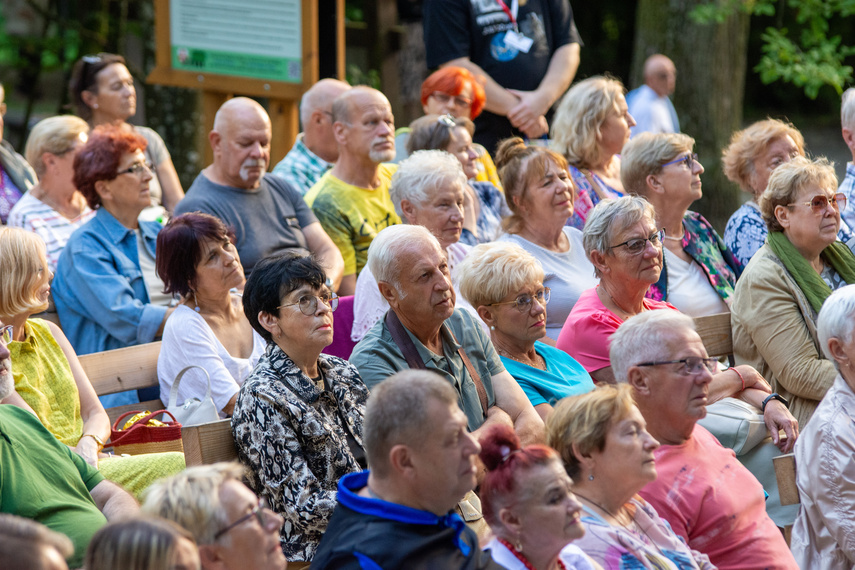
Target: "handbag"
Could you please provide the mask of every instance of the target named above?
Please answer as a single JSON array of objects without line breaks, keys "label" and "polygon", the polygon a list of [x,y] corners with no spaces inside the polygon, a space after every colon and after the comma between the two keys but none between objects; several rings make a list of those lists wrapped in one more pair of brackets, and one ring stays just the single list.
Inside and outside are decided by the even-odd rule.
[{"label": "handbag", "polygon": [[[212,398],[212,391],[210,377],[205,369],[197,365],[191,365],[182,369],[177,375],[171,387],[167,409],[174,418],[183,426],[191,426],[218,421],[220,419],[217,407]],[[194,368],[201,370],[204,374],[207,381],[207,390],[203,399],[195,398],[188,398],[180,407],[176,403],[178,394],[179,384],[182,378],[187,371]]]},{"label": "handbag", "polygon": [[[181,425],[168,410],[160,410],[155,412],[129,411],[118,417],[111,429],[111,444],[116,454],[129,454],[133,455],[151,453],[184,451],[181,435]],[[161,414],[169,415],[173,421],[159,421],[152,419]],[[121,422],[127,417],[134,415],[139,415],[123,426]]]},{"label": "handbag", "polygon": [[707,416],[698,422],[718,439],[722,446],[732,449],[738,457],[752,450],[766,439],[771,438],[762,413],[752,405],[734,398],[726,398],[707,406]]}]

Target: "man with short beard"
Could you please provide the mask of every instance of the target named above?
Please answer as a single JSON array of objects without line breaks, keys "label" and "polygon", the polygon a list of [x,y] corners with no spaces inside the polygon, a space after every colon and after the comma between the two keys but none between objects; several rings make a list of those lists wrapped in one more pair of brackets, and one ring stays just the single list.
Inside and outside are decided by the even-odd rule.
[{"label": "man with short beard", "polygon": [[340,294],[352,294],[355,288],[356,278],[367,262],[368,247],[378,232],[386,227],[401,223],[389,194],[391,178],[397,167],[392,164],[382,164],[395,158],[394,119],[389,101],[380,91],[360,85],[347,91],[332,102],[333,130],[339,150],[339,157],[333,168],[315,184],[305,197],[321,224],[340,251],[344,260],[344,272]]},{"label": "man with short beard", "polygon": [[315,254],[325,269],[334,291],[338,289],[344,264],[341,255],[297,190],[280,177],[267,175],[272,133],[270,118],[264,108],[252,99],[237,96],[223,104],[217,112],[209,139],[214,155],[213,163],[201,171],[175,210],[176,215],[197,211],[215,215],[234,230],[236,247],[247,278],[256,263],[263,258],[292,249]]},{"label": "man with short beard", "polygon": [[[40,422],[34,414],[11,404],[2,404],[0,409],[0,511],[34,520],[57,532],[67,535],[74,545],[74,554],[68,561],[71,568],[80,568],[88,544],[95,532],[109,521],[134,515],[138,510],[137,502],[125,491],[115,484],[107,480],[81,457],[56,439]],[[12,368],[7,342],[11,342],[11,327],[0,322],[0,402],[14,391]]]}]

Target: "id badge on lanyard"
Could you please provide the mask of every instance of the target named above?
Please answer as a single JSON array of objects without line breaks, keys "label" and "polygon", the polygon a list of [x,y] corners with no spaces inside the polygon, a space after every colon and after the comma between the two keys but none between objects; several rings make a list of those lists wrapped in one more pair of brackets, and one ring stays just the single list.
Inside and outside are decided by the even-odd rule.
[{"label": "id badge on lanyard", "polygon": [[519,0],[512,0],[510,9],[503,0],[496,0],[502,9],[509,18],[515,29],[505,32],[504,42],[506,46],[516,49],[524,53],[528,53],[532,46],[533,40],[520,33],[517,21],[517,17],[519,8]]}]

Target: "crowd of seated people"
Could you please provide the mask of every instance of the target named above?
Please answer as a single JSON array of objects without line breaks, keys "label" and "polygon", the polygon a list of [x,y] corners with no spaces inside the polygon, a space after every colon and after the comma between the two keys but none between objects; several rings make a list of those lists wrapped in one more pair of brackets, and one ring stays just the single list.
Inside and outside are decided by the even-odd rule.
[{"label": "crowd of seated people", "polygon": [[[847,472],[854,444],[843,428],[854,389],[852,331],[855,240],[842,218],[847,199],[827,159],[807,157],[803,135],[788,122],[769,118],[735,133],[722,155],[726,176],[752,196],[730,219],[722,236],[694,205],[702,196],[703,169],[690,133],[633,134],[622,82],[605,75],[577,81],[557,103],[548,143],[511,137],[498,142],[493,156],[474,142],[474,119],[490,103],[484,78],[462,67],[444,66],[422,84],[423,116],[396,132],[391,103],[380,90],[324,78],[305,92],[299,109],[303,130],[286,158],[268,174],[273,126],[265,108],[255,100],[235,96],[219,108],[208,137],[214,158],[184,194],[165,143],[155,131],[129,122],[137,110],[133,79],[121,56],[104,53],[79,59],[72,72],[70,94],[79,116],[47,117],[32,127],[23,157],[2,140],[3,91],[0,101],[0,513],[0,553],[11,539],[32,544],[27,553],[2,554],[4,568],[238,569],[435,567],[477,569],[778,568],[851,566],[855,561],[845,502],[855,487]],[[135,392],[99,397],[78,356],[151,343],[159,339],[156,393],[165,404],[180,376],[176,405],[188,406],[210,394],[240,462],[187,468],[179,451],[121,457],[109,455],[110,408],[146,400]],[[802,504],[789,546],[769,512],[777,484],[718,441],[728,436],[698,423],[724,398],[738,398],[761,418],[774,454],[796,451]],[[732,324],[734,367],[709,358],[692,318],[725,314]],[[350,343],[343,356],[332,346],[342,331]]]}]

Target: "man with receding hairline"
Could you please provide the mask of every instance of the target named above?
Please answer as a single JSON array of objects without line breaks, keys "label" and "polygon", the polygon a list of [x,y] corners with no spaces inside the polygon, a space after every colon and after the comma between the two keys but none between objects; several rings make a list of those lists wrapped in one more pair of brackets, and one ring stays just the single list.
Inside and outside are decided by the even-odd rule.
[{"label": "man with receding hairline", "polygon": [[223,104],[217,112],[209,139],[214,155],[213,163],[201,171],[176,209],[175,214],[199,211],[216,216],[233,229],[240,259],[247,277],[258,261],[273,254],[293,249],[316,255],[324,267],[335,291],[341,280],[343,263],[340,253],[303,200],[299,192],[279,177],[266,175],[269,162],[272,131],[269,117],[263,107],[254,100],[238,96]]},{"label": "man with receding hairline", "polygon": [[320,179],[304,197],[323,227],[340,251],[344,260],[344,275],[339,293],[345,295],[354,293],[357,276],[367,261],[367,250],[375,235],[385,227],[401,223],[389,195],[389,186],[397,165],[385,164],[395,158],[394,119],[389,102],[381,92],[366,86],[357,86],[343,93],[332,104],[333,130],[340,154],[333,168]]},{"label": "man with receding hairline", "polygon": [[348,83],[334,79],[328,78],[317,82],[303,95],[300,105],[300,119],[303,130],[286,156],[274,168],[272,173],[284,178],[304,195],[333,165],[339,154],[337,143],[333,132],[332,103],[339,95],[352,88]]},{"label": "man with receding hairline", "polygon": [[647,58],[644,65],[644,84],[628,93],[626,99],[630,113],[637,123],[631,130],[632,135],[642,132],[665,133],[676,133],[680,132],[679,122],[673,105],[669,97],[674,92],[676,83],[676,69],[674,64],[667,56],[660,54],[654,54]]},{"label": "man with receding hairline", "polygon": [[393,375],[375,387],[367,403],[364,424],[364,443],[370,470],[346,475],[339,482],[336,508],[312,562],[313,568],[360,569],[501,569],[486,552],[481,551],[476,535],[452,509],[460,499],[476,486],[476,459],[481,446],[467,429],[467,419],[457,404],[457,393],[448,382],[433,372],[422,370],[406,370]]}]

